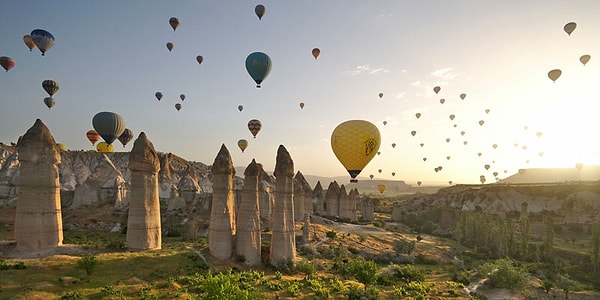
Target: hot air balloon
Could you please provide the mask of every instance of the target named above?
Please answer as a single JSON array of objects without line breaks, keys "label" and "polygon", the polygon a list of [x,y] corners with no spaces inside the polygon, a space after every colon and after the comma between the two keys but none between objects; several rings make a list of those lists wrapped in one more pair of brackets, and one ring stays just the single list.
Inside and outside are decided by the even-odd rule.
[{"label": "hot air balloon", "polygon": [[497,172],[493,172],[493,176],[496,177],[497,177],[499,173]]},{"label": "hot air balloon", "polygon": [[421,113],[416,113],[415,115],[418,120],[421,116]]},{"label": "hot air balloon", "polygon": [[174,31],[177,29],[180,24],[179,19],[175,17],[171,17],[169,20],[169,23],[171,27],[172,27]]},{"label": "hot air balloon", "polygon": [[540,152],[537,154],[541,157],[545,156],[544,155],[544,152]]},{"label": "hot air balloon", "polygon": [[238,146],[242,152],[244,152],[248,145],[248,141],[244,139],[240,139],[240,141],[239,139],[237,143],[238,145]]},{"label": "hot air balloon", "polygon": [[487,170],[491,169],[490,168],[490,166],[491,165],[488,164],[484,165],[484,168]]},{"label": "hot air balloon", "polygon": [[266,11],[266,10],[265,6],[261,4],[257,5],[256,5],[255,9],[255,13],[259,19],[260,21],[264,15]]},{"label": "hot air balloon", "polygon": [[466,132],[464,131],[462,131],[460,132],[461,136],[464,136]]},{"label": "hot air balloon", "polygon": [[478,122],[480,126],[483,126],[485,122],[484,120],[481,120]]},{"label": "hot air balloon", "polygon": [[253,52],[247,56],[245,64],[247,71],[252,78],[256,83],[256,87],[260,89],[262,81],[270,74],[272,63],[270,58],[267,54],[260,52]]},{"label": "hot air balloon", "polygon": [[452,114],[449,116],[450,120],[454,120],[455,119],[455,115],[453,114]]},{"label": "hot air balloon", "polygon": [[561,76],[562,72],[560,69],[554,69],[548,72],[548,77],[554,82]]},{"label": "hot air balloon", "polygon": [[0,66],[2,66],[6,71],[7,72],[15,66],[15,62],[12,58],[5,56],[1,56],[0,59]]},{"label": "hot air balloon", "polygon": [[43,99],[44,104],[50,109],[55,105],[56,101],[54,98],[50,97],[47,97]]},{"label": "hot air balloon", "polygon": [[312,54],[315,59],[316,60],[320,54],[320,49],[318,48],[313,48],[312,50]]},{"label": "hot air balloon", "polygon": [[589,61],[591,58],[591,56],[586,54],[587,55],[582,55],[579,60],[580,60],[581,63],[585,66]]},{"label": "hot air balloon", "polygon": [[466,145],[468,144],[468,141],[463,141],[463,144]]},{"label": "hot air balloon", "polygon": [[337,126],[332,133],[331,140],[331,146],[335,155],[351,176],[351,182],[357,182],[356,177],[371,160],[377,152],[381,143],[381,137],[379,131],[375,125],[367,121],[361,120],[350,120],[342,123]]},{"label": "hot air balloon", "polygon": [[578,171],[580,171],[583,167],[584,166],[583,163],[579,162],[578,164],[577,162],[575,166]]},{"label": "hot air balloon", "polygon": [[570,35],[575,29],[577,25],[575,22],[570,22],[566,24],[565,24],[563,28],[566,33],[570,36]]},{"label": "hot air balloon", "polygon": [[88,139],[92,144],[93,146],[100,138],[100,136],[95,130],[91,129],[93,130],[89,130],[86,132],[86,136]]},{"label": "hot air balloon", "polygon": [[256,137],[256,136],[259,132],[261,129],[262,125],[261,121],[260,121],[256,119],[253,119],[249,121],[247,125],[249,130],[253,136],[255,139]]},{"label": "hot air balloon", "polygon": [[122,144],[124,148],[133,138],[133,133],[131,129],[126,128],[122,134],[118,137],[118,139]]},{"label": "hot air balloon", "polygon": [[481,175],[483,176],[480,176],[480,180],[481,184],[483,184],[487,181],[486,180],[485,176]]},{"label": "hot air balloon", "polygon": [[411,135],[414,137],[415,136],[417,132],[414,130],[412,132],[411,130]]},{"label": "hot air balloon", "polygon": [[305,105],[304,102],[300,102],[299,105],[301,109],[303,109]]},{"label": "hot air balloon", "polygon": [[451,159],[451,156],[447,156],[446,159],[449,160]]},{"label": "hot air balloon", "polygon": [[483,155],[481,154],[483,153],[479,152],[476,154],[480,157]]},{"label": "hot air balloon", "polygon": [[161,100],[163,96],[162,92],[157,92],[156,91],[155,96],[159,102]]},{"label": "hot air balloon", "polygon": [[377,95],[381,98],[385,95],[382,93],[380,93]]},{"label": "hot air balloon", "polygon": [[526,125],[522,128],[524,128],[524,130],[528,130],[528,126]]},{"label": "hot air balloon", "polygon": [[56,143],[57,148],[62,151],[68,151],[68,147],[65,145],[61,143]]},{"label": "hot air balloon", "polygon": [[450,138],[446,138],[446,142],[449,143],[451,139]]},{"label": "hot air balloon", "polygon": [[50,97],[51,97],[56,93],[57,93],[59,89],[59,85],[56,81],[52,80],[44,80],[42,83],[42,85],[43,89],[47,92]]},{"label": "hot air balloon", "polygon": [[31,52],[36,46],[31,37],[32,36],[28,34],[23,36],[23,40],[25,44]]},{"label": "hot air balloon", "polygon": [[242,105],[238,105],[238,110],[241,112],[243,110],[243,106]]},{"label": "hot air balloon", "polygon": [[449,183],[447,184],[452,185],[453,181],[452,182],[451,180],[447,182]]},{"label": "hot air balloon", "polygon": [[174,47],[174,44],[172,42],[168,42],[167,44],[166,42],[166,46],[169,51],[170,53]]},{"label": "hot air balloon", "polygon": [[111,144],[124,132],[126,128],[124,119],[119,115],[115,113],[111,112],[100,112],[93,117],[92,122],[93,127],[96,131],[103,139],[107,144]]},{"label": "hot air balloon", "polygon": [[182,106],[180,103],[176,103],[175,106],[176,110],[179,111],[181,110]]},{"label": "hot air balloon", "polygon": [[394,148],[396,147],[396,143],[392,143],[391,145],[393,149]]},{"label": "hot air balloon", "polygon": [[424,145],[424,143],[422,143],[421,142],[420,147],[423,147]]},{"label": "hot air balloon", "polygon": [[466,94],[464,93],[463,93],[458,96],[462,99],[460,100],[464,100],[466,98]]},{"label": "hot air balloon", "polygon": [[106,153],[110,153],[114,151],[114,146],[111,144],[105,142],[101,142],[96,146],[96,150],[99,152]]},{"label": "hot air balloon", "polygon": [[494,144],[492,145],[493,149],[497,149],[498,145],[496,144]]},{"label": "hot air balloon", "polygon": [[491,109],[486,109],[485,112],[487,114],[489,114],[490,110]]},{"label": "hot air balloon", "polygon": [[369,175],[370,179],[373,179],[375,177],[373,176],[375,175],[371,174]]},{"label": "hot air balloon", "polygon": [[387,125],[387,121],[383,121],[383,124],[384,126]]},{"label": "hot air balloon", "polygon": [[378,183],[377,188],[381,194],[382,193],[385,191],[386,187],[386,185],[384,184],[379,184]]},{"label": "hot air balloon", "polygon": [[419,186],[423,183],[421,181],[417,181],[417,185]]},{"label": "hot air balloon", "polygon": [[54,45],[55,41],[55,39],[53,35],[49,32],[45,30],[41,29],[34,29],[30,34],[32,40],[37,47],[41,52],[43,57],[45,54],[45,52],[49,50]]},{"label": "hot air balloon", "polygon": [[201,64],[203,61],[203,56],[199,55],[196,57],[196,61],[199,63],[197,64]]},{"label": "hot air balloon", "polygon": [[439,86],[435,86],[433,89],[433,91],[436,93],[434,94],[438,94],[440,92],[441,88]]},{"label": "hot air balloon", "polygon": [[183,101],[186,99],[186,96],[183,94],[180,94],[180,98],[182,102]]},{"label": "hot air balloon", "polygon": [[428,159],[425,157],[423,157],[423,161],[426,161]]},{"label": "hot air balloon", "polygon": [[381,173],[382,173],[382,169],[378,169],[378,172]]},{"label": "hot air balloon", "polygon": [[539,139],[540,138],[543,136],[543,132],[537,132],[536,135]]},{"label": "hot air balloon", "polygon": [[441,99],[438,101],[442,104],[446,103],[445,102],[445,99]]},{"label": "hot air balloon", "polygon": [[394,172],[392,172],[391,175],[394,176],[397,174]]}]

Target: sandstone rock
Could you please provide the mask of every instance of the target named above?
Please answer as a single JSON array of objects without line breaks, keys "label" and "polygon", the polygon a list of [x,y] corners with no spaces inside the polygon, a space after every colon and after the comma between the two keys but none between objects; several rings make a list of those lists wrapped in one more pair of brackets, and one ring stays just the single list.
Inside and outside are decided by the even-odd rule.
[{"label": "sandstone rock", "polygon": [[276,164],[274,174],[276,178],[275,187],[275,200],[272,213],[272,228],[270,260],[271,264],[277,267],[294,262],[296,257],[295,233],[294,210],[294,189],[293,185],[294,167],[293,162],[288,152],[283,145],[280,145],[277,152]]},{"label": "sandstone rock", "polygon": [[131,189],[130,193],[127,238],[127,245],[130,250],[149,250],[160,249],[162,240],[160,209],[158,186],[158,172],[160,169],[160,161],[152,143],[147,138],[143,131],[136,140],[129,156],[129,162],[128,166],[131,172]]},{"label": "sandstone rock", "polygon": [[234,199],[234,180],[235,171],[229,151],[223,143],[212,165],[213,181],[213,194],[209,228],[209,248],[210,254],[217,258],[224,260],[229,259],[233,253],[233,237],[236,231]]},{"label": "sandstone rock", "polygon": [[40,119],[37,119],[33,126],[25,133],[19,141],[17,146],[20,165],[19,190],[14,231],[17,248],[22,251],[33,252],[45,250],[61,246],[63,241],[62,222],[62,216],[60,204],[60,190],[58,165],[62,161],[54,139],[49,130]]},{"label": "sandstone rock", "polygon": [[325,215],[326,212],[325,207],[325,197],[323,193],[323,189],[320,181],[318,181],[315,186],[312,193],[312,203],[313,201],[315,208],[316,206],[316,213],[320,215]]},{"label": "sandstone rock", "polygon": [[243,187],[242,197],[237,216],[236,235],[236,250],[238,257],[243,258],[245,264],[249,266],[255,266],[261,264],[261,237],[260,214],[258,188],[258,168],[255,160],[253,159],[244,172],[245,177]]},{"label": "sandstone rock", "polygon": [[327,190],[325,195],[326,203],[326,214],[329,216],[335,217],[339,216],[339,205],[340,191],[340,187],[339,185],[336,181],[332,181],[334,182],[331,182]]}]

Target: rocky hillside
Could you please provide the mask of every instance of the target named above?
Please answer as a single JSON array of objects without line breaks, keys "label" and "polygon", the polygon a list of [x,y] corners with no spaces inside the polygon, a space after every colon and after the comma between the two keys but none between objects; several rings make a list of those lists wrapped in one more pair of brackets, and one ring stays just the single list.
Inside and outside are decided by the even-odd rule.
[{"label": "rocky hillside", "polygon": [[531,214],[547,212],[563,218],[564,223],[593,223],[600,222],[600,181],[589,181],[587,182],[555,183],[551,184],[500,184],[478,185],[458,185],[441,189],[436,194],[418,194],[412,195],[394,209],[396,218],[403,212],[426,210],[443,206],[457,208],[463,210],[481,210],[503,215],[514,214],[518,215],[525,212]]}]

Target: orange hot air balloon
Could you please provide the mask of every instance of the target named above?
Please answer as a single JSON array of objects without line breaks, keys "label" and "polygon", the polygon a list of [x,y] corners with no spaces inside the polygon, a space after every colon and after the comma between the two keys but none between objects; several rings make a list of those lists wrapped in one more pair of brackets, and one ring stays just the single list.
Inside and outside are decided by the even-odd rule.
[{"label": "orange hot air balloon", "polygon": [[92,130],[87,131],[86,136],[88,139],[92,144],[93,145],[100,139],[100,135],[96,132],[98,131],[92,129]]},{"label": "orange hot air balloon", "polygon": [[262,122],[256,119],[253,119],[249,121],[247,125],[249,130],[253,136],[255,139],[257,134],[258,134],[262,127]]},{"label": "orange hot air balloon", "polygon": [[315,59],[316,60],[320,54],[320,49],[318,48],[313,48],[312,50],[312,54]]},{"label": "orange hot air balloon", "polygon": [[440,92],[441,88],[438,86],[437,86],[433,88],[433,91],[436,93],[434,94],[438,94]]}]

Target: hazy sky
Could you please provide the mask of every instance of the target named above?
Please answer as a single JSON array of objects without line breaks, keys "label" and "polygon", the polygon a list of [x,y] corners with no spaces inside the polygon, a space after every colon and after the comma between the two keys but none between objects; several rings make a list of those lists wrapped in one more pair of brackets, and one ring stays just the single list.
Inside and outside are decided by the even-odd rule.
[{"label": "hazy sky", "polygon": [[[437,182],[478,183],[482,174],[492,183],[495,171],[499,177],[509,176],[521,168],[550,167],[573,167],[575,163],[600,164],[598,101],[600,33],[600,1],[529,0],[335,1],[119,1],[1,1],[0,36],[0,55],[14,58],[17,66],[7,73],[0,71],[0,142],[14,142],[40,117],[58,141],[73,149],[94,149],[85,135],[95,114],[104,110],[121,114],[136,136],[143,130],[158,150],[211,165],[222,143],[229,148],[236,166],[247,166],[253,157],[270,171],[274,168],[277,146],[286,146],[295,163],[295,169],[310,175],[336,176],[348,174],[331,151],[330,138],[334,127],[349,119],[364,119],[377,125],[383,138],[380,152],[359,176],[429,183]],[[272,71],[258,90],[245,69],[246,55],[257,50],[269,54],[273,63]],[[21,39],[37,27],[53,33],[57,43],[43,57],[37,49],[30,53]],[[51,111],[41,101],[47,96],[40,83],[49,78],[61,84]],[[262,131],[253,139],[246,122],[255,118],[262,121]],[[266,5],[266,15],[259,21],[253,10],[258,3]],[[562,75],[554,84],[546,75],[552,69],[562,69]],[[573,21],[578,25],[570,37],[563,30],[564,24]],[[181,26],[174,32],[167,21],[174,16],[179,18]],[[238,139],[250,141],[244,154],[237,147]],[[116,151],[130,151],[133,142],[124,147],[116,141]],[[585,67],[578,59],[586,53],[592,57]],[[310,53],[317,46],[322,53],[316,61]],[[165,95],[160,103],[153,95],[159,90]],[[195,61],[198,54],[205,58],[201,66]],[[166,42],[175,44],[172,52],[167,51]],[[436,85],[442,88],[437,96],[432,89]],[[175,103],[183,104],[180,112],[174,108]]]}]

